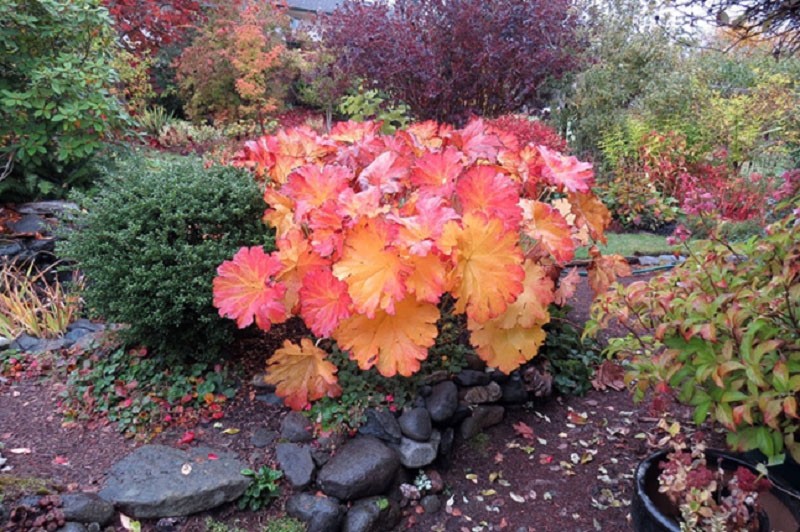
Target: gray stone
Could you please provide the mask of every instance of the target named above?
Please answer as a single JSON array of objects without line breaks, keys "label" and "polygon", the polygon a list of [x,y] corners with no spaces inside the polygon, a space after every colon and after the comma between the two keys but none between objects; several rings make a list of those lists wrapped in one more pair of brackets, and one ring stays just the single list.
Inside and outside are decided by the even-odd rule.
[{"label": "gray stone", "polygon": [[420,505],[422,506],[426,513],[432,514],[438,512],[441,507],[441,499],[436,495],[431,494],[425,496],[421,498]]},{"label": "gray stone", "polygon": [[101,323],[95,323],[85,318],[81,318],[70,324],[67,328],[68,331],[79,330],[77,329],[84,330],[91,332],[96,332],[101,331],[105,329],[105,325]]},{"label": "gray stone", "polygon": [[660,261],[658,257],[652,256],[639,256],[638,259],[640,265],[645,266],[652,266],[659,265]]},{"label": "gray stone", "polygon": [[394,529],[400,521],[400,508],[398,503],[385,497],[373,497],[359,500],[354,503],[346,515],[342,532],[383,532]]},{"label": "gray stone", "polygon": [[79,211],[80,209],[77,203],[57,200],[51,200],[47,201],[31,202],[19,205],[15,209],[21,214],[29,214],[52,215],[70,211]]},{"label": "gray stone", "polygon": [[344,444],[338,451],[325,465],[318,474],[318,483],[323,492],[338,499],[347,501],[382,494],[392,481],[399,466],[399,458],[396,452],[376,438],[360,436]]},{"label": "gray stone", "polygon": [[264,373],[261,373],[254,375],[251,381],[251,385],[257,390],[261,392],[274,392],[276,388],[275,386],[266,382],[267,375]]},{"label": "gray stone", "polygon": [[441,436],[441,441],[440,441],[438,457],[441,464],[446,467],[449,466],[450,460],[454,446],[455,432],[451,426],[442,431]]},{"label": "gray stone", "polygon": [[369,409],[366,413],[366,421],[358,430],[359,434],[366,436],[373,436],[384,441],[392,443],[399,443],[401,436],[401,428],[396,417],[389,411],[382,409]]},{"label": "gray stone", "polygon": [[102,527],[99,523],[91,523],[86,526],[88,532],[100,532]]},{"label": "gray stone", "polygon": [[73,521],[81,523],[89,523],[96,522],[102,525],[106,524],[114,517],[114,506],[94,493],[68,493],[61,495],[64,515],[67,521]]},{"label": "gray stone", "polygon": [[418,407],[405,411],[398,420],[399,425],[403,435],[409,438],[419,441],[426,441],[431,438],[432,430],[432,422],[430,414],[427,409]]},{"label": "gray stone", "polygon": [[308,446],[303,446],[293,443],[280,443],[276,449],[276,454],[277,460],[287,479],[294,489],[303,489],[311,483],[315,467],[310,450]]},{"label": "gray stone", "polygon": [[163,518],[159,519],[155,525],[155,532],[177,532],[184,523],[186,519],[185,517],[180,518],[176,517],[172,517],[168,518]]},{"label": "gray stone", "polygon": [[470,439],[489,427],[498,424],[502,421],[504,414],[504,408],[501,406],[489,406],[483,405],[475,408],[471,416],[463,421],[460,426],[460,436],[464,439]]},{"label": "gray stone", "polygon": [[441,438],[439,431],[433,430],[429,441],[425,442],[416,441],[409,438],[402,438],[401,443],[397,448],[401,464],[408,468],[419,468],[430,464],[436,459]]},{"label": "gray stone", "polygon": [[26,333],[22,333],[10,344],[10,348],[24,353],[29,352],[34,349],[40,344],[40,340],[38,338],[31,336]]},{"label": "gray stone", "polygon": [[20,245],[16,243],[9,244],[0,246],[0,256],[8,257],[12,257],[17,255],[21,253],[24,248]]},{"label": "gray stone", "polygon": [[293,411],[285,416],[281,423],[281,430],[280,434],[282,438],[290,442],[297,443],[309,442],[313,439],[312,426],[310,420],[298,412]]},{"label": "gray stone", "polygon": [[307,524],[307,532],[338,532],[344,512],[343,508],[335,499],[319,495],[301,494],[294,495],[287,500],[285,507],[287,514]]},{"label": "gray stone", "polygon": [[329,461],[331,454],[329,450],[317,448],[312,448],[311,451],[312,458],[317,467],[321,467],[325,465]]},{"label": "gray stone", "polygon": [[283,399],[279,397],[274,393],[267,393],[265,394],[260,394],[255,396],[255,399],[266,404],[274,406],[283,406]]},{"label": "gray stone", "polygon": [[[235,500],[243,494],[251,481],[239,472],[247,466],[229,454],[204,447],[191,448],[187,451],[159,445],[146,445],[136,450],[112,466],[105,484],[99,495],[125,514],[138,519],[167,517],[187,515],[213,508],[221,504]],[[219,457],[215,460],[209,460],[208,455],[213,452]]]},{"label": "gray stone", "polygon": [[439,423],[447,422],[454,414],[458,406],[458,389],[455,383],[451,381],[444,381],[433,386],[430,396],[426,400],[426,405],[433,421]]},{"label": "gray stone", "polygon": [[49,230],[49,226],[41,216],[34,214],[24,214],[19,220],[5,223],[7,227],[13,234],[27,234],[32,236],[37,233],[44,233]]},{"label": "gray stone", "polygon": [[490,381],[490,375],[483,371],[478,371],[469,369],[465,369],[455,375],[454,379],[457,385],[465,387],[482,386],[488,384]]},{"label": "gray stone", "polygon": [[254,430],[250,440],[252,445],[257,448],[264,448],[274,442],[277,438],[278,434],[274,431],[269,430],[263,427],[259,427]]},{"label": "gray stone", "polygon": [[501,386],[502,390],[502,400],[504,403],[515,404],[525,403],[528,399],[528,392],[525,387],[519,374],[515,373],[512,377]]},{"label": "gray stone", "polygon": [[61,528],[56,529],[56,532],[88,532],[88,529],[81,523],[67,521]]},{"label": "gray stone", "polygon": [[502,390],[500,385],[496,382],[490,382],[488,385],[469,388],[464,397],[465,401],[470,404],[479,404],[492,403],[500,400],[502,396]]}]

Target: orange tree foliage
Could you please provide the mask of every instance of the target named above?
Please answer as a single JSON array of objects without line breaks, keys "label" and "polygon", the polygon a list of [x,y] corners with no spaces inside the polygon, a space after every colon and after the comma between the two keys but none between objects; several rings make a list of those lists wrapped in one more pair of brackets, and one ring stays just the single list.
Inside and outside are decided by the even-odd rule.
[{"label": "orange tree foliage", "polygon": [[[466,314],[471,342],[487,365],[509,373],[536,355],[546,335],[542,327],[550,321],[549,304],[562,301],[574,288],[575,275],[562,290],[555,281],[562,266],[573,258],[576,247],[601,238],[611,216],[592,192],[592,166],[534,143],[522,145],[515,136],[475,119],[461,130],[431,122],[418,123],[389,136],[379,134],[379,123],[339,123],[326,137],[301,127],[249,142],[235,160],[265,182],[266,221],[276,229],[277,250],[268,256],[259,248],[245,248],[220,266],[214,284],[214,301],[220,313],[244,327],[254,322],[263,329],[298,314],[317,337],[334,339],[363,370],[375,367],[383,376],[410,375],[418,371],[438,335],[439,302],[446,293],[455,299],[454,312]],[[284,346],[270,361],[270,378],[293,409],[323,395],[336,396],[340,391],[332,372],[311,342]],[[596,261],[595,269],[605,269],[606,281],[620,271],[615,262]],[[287,363],[303,371],[287,371]]]},{"label": "orange tree foliage", "polygon": [[286,50],[281,37],[288,31],[288,18],[284,9],[268,2],[233,2],[220,6],[200,29],[197,36],[177,60],[177,82],[187,112],[194,121],[211,118],[216,121],[229,122],[244,119],[254,120],[263,127],[266,117],[280,105],[285,84],[281,79],[283,75],[283,60]]}]

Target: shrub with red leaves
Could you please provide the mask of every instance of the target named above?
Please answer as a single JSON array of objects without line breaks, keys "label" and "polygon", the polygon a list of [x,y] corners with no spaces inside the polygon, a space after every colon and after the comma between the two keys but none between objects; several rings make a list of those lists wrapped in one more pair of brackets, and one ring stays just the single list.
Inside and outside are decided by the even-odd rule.
[{"label": "shrub with red leaves", "polygon": [[323,33],[325,43],[337,56],[337,66],[351,77],[365,79],[394,98],[408,104],[417,119],[429,119],[461,125],[472,115],[496,117],[537,103],[537,91],[546,79],[560,76],[576,66],[578,41],[574,32],[577,22],[569,0],[454,0],[397,0],[391,6],[386,0],[370,3],[348,0],[325,21]]},{"label": "shrub with red leaves", "polygon": [[532,143],[538,145],[543,145],[553,150],[563,153],[568,153],[568,148],[567,141],[556,132],[553,128],[538,120],[532,120],[522,115],[504,115],[498,118],[487,120],[486,123],[492,127],[516,136],[522,146]]}]

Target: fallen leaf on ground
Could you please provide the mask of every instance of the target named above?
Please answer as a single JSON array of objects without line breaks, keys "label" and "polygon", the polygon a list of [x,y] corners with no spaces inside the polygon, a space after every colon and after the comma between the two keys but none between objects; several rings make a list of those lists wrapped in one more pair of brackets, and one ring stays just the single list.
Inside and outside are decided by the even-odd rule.
[{"label": "fallen leaf on ground", "polygon": [[236,428],[228,428],[224,430],[223,429],[222,433],[228,435],[234,435],[239,433],[240,431],[240,429]]},{"label": "fallen leaf on ground", "polygon": [[193,431],[186,431],[180,439],[178,440],[178,444],[181,445],[187,444],[191,443],[194,439],[195,435]]},{"label": "fallen leaf on ground", "polygon": [[621,366],[610,360],[605,360],[598,368],[591,382],[592,386],[597,390],[603,391],[609,388],[613,389],[617,391],[621,391],[625,389],[624,376],[624,370]]},{"label": "fallen leaf on ground", "polygon": [[576,425],[582,425],[587,423],[588,417],[586,413],[578,413],[572,410],[570,410],[567,415],[568,421]]},{"label": "fallen leaf on ground", "polygon": [[524,422],[520,421],[512,425],[516,433],[523,438],[529,440],[534,440],[534,432],[532,428]]},{"label": "fallen leaf on ground", "polygon": [[15,449],[10,449],[9,453],[16,454],[31,454],[32,452],[33,451],[29,448],[13,448]]},{"label": "fallen leaf on ground", "polygon": [[57,456],[53,459],[53,463],[57,465],[69,465],[69,461],[66,457],[62,456]]}]

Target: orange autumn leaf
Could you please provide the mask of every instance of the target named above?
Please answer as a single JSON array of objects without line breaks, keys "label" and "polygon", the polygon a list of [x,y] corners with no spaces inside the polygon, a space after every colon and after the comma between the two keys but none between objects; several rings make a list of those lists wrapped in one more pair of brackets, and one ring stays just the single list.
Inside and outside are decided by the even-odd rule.
[{"label": "orange autumn leaf", "polygon": [[631,269],[625,258],[619,255],[602,256],[595,245],[589,251],[592,260],[588,268],[588,280],[590,286],[596,295],[605,293],[611,285],[616,281],[618,277],[625,277],[631,275]]},{"label": "orange autumn leaf", "polygon": [[333,273],[340,280],[345,281],[356,312],[365,314],[369,318],[375,317],[376,311],[381,310],[393,314],[396,303],[405,297],[407,291],[404,280],[410,272],[410,268],[401,258],[397,250],[390,244],[390,229],[389,224],[379,219],[365,219],[353,228],[346,237],[341,259],[333,267]]},{"label": "orange autumn leaf", "polygon": [[440,152],[429,152],[417,159],[411,171],[410,179],[412,184],[419,189],[441,194],[443,196],[448,196],[452,193],[456,180],[463,170],[462,153],[452,147],[448,147]]},{"label": "orange autumn leaf", "polygon": [[572,156],[567,156],[541,145],[537,146],[543,165],[543,176],[551,183],[562,187],[569,192],[589,193],[594,183],[594,175],[591,163],[583,162]]},{"label": "orange autumn leaf", "polygon": [[319,268],[310,272],[305,275],[299,294],[300,298],[300,314],[306,324],[317,337],[329,337],[341,321],[350,316],[350,310],[351,300],[347,292],[347,285],[335,278],[329,268]]},{"label": "orange autumn leaf", "polygon": [[346,121],[337,122],[330,131],[329,137],[334,140],[350,144],[360,141],[366,137],[378,134],[380,129],[380,124],[373,121],[356,122],[351,120]]},{"label": "orange autumn leaf", "polygon": [[548,308],[554,299],[554,283],[542,266],[530,260],[526,260],[524,264],[525,276],[524,283],[524,290],[502,315],[495,318],[498,326],[504,328],[541,326],[549,322],[550,318]]},{"label": "orange autumn leaf", "polygon": [[407,259],[413,270],[405,282],[410,293],[414,293],[417,300],[429,302],[434,304],[438,303],[441,296],[447,289],[447,268],[444,260],[434,253],[424,256],[411,256]]},{"label": "orange autumn leaf", "polygon": [[455,233],[454,256],[456,267],[453,273],[452,293],[457,299],[454,311],[461,314],[466,310],[469,317],[481,323],[501,314],[523,289],[522,283],[525,273],[521,265],[523,258],[516,233],[506,231],[501,220],[495,218],[489,219],[480,214],[468,213],[463,217],[462,225]]},{"label": "orange autumn leaf", "polygon": [[611,214],[599,198],[589,193],[570,193],[568,197],[572,205],[572,211],[576,216],[576,225],[584,225],[588,227],[591,237],[595,240],[606,244],[605,230],[609,225],[611,221]]},{"label": "orange autumn leaf", "polygon": [[336,366],[327,360],[327,353],[313,344],[309,338],[303,338],[299,346],[286,339],[282,348],[276,350],[268,362],[268,369],[265,382],[276,386],[276,395],[283,398],[285,404],[294,410],[300,410],[311,402],[326,396],[333,398],[338,397],[341,393],[336,374],[337,370]]},{"label": "orange autumn leaf", "polygon": [[334,337],[340,347],[351,351],[351,358],[357,361],[360,368],[365,370],[374,366],[383,376],[390,377],[395,375],[410,376],[419,370],[421,361],[427,357],[429,347],[433,346],[438,332],[436,324],[440,314],[436,305],[418,301],[413,297],[408,297],[396,304],[396,312],[392,315],[378,309],[373,319],[363,315],[355,315],[341,323],[334,333]]},{"label": "orange autumn leaf", "polygon": [[554,295],[554,303],[559,306],[564,306],[567,302],[574,294],[580,281],[580,277],[577,268],[573,268],[568,274],[560,279],[558,288]]},{"label": "orange autumn leaf", "polygon": [[265,223],[276,229],[276,237],[280,238],[296,227],[294,219],[294,214],[295,202],[290,198],[271,188],[267,188],[264,193],[264,200],[269,207],[265,212],[262,219]]},{"label": "orange autumn leaf", "polygon": [[291,230],[285,237],[277,241],[278,250],[276,254],[282,263],[282,268],[276,279],[286,286],[286,292],[284,300],[287,309],[293,313],[298,310],[299,300],[299,292],[303,279],[307,273],[315,269],[329,267],[330,261],[322,257],[312,249],[311,245],[300,230]]},{"label": "orange autumn leaf", "polygon": [[516,326],[512,328],[504,328],[500,326],[501,319],[499,318],[479,325],[473,320],[468,320],[468,327],[470,331],[470,340],[480,358],[486,362],[488,366],[496,368],[506,374],[510,373],[534,357],[547,336],[541,326],[527,327]]},{"label": "orange autumn leaf", "polygon": [[503,173],[501,167],[486,165],[471,167],[459,180],[456,186],[456,194],[461,206],[461,213],[480,213],[489,218],[497,218],[503,221],[504,226],[507,231],[517,231],[522,218],[522,212],[519,205],[520,191],[520,186],[508,176]]},{"label": "orange autumn leaf", "polygon": [[308,164],[297,169],[290,174],[286,183],[281,189],[281,193],[294,200],[295,204],[294,214],[296,222],[304,219],[308,213],[319,207],[329,200],[335,200],[342,191],[348,187],[353,176],[351,170],[342,166],[330,164],[321,167],[315,164]]},{"label": "orange autumn leaf", "polygon": [[267,255],[261,247],[241,248],[230,261],[223,262],[217,269],[217,276],[213,281],[213,304],[219,311],[220,316],[235,320],[239,328],[245,328],[254,322],[263,330],[269,330],[272,323],[280,323],[288,319],[283,300],[286,289],[284,285],[276,283],[272,279],[280,270],[282,265],[275,255]]},{"label": "orange autumn leaf", "polygon": [[573,260],[575,251],[575,244],[571,235],[571,229],[563,215],[556,209],[550,205],[539,201],[522,200],[523,216],[524,220],[523,229],[525,234],[542,245],[547,252],[558,262],[562,264]]}]

